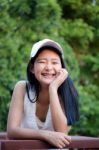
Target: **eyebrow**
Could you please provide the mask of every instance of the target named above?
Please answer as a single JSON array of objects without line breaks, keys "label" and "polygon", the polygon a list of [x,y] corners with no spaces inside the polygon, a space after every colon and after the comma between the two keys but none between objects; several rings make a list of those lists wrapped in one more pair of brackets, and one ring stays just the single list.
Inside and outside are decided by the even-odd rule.
[{"label": "eyebrow", "polygon": [[[50,59],[48,58],[38,58],[37,61],[44,60],[48,60]],[[51,58],[50,60],[59,61],[59,58]]]}]

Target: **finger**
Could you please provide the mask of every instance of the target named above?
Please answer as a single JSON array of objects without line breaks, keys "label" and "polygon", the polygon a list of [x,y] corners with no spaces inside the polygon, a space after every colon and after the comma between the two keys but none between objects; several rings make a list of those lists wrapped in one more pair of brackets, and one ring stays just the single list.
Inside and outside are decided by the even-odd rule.
[{"label": "finger", "polygon": [[63,143],[64,141],[65,146],[70,144],[70,142],[66,139],[64,137]]},{"label": "finger", "polygon": [[68,72],[64,69],[63,70],[62,68],[61,73],[65,78],[68,76]]},{"label": "finger", "polygon": [[65,77],[67,78],[68,77],[68,73],[65,69],[63,72]]},{"label": "finger", "polygon": [[69,141],[70,143],[71,141],[71,136],[69,136],[65,135],[65,139]]},{"label": "finger", "polygon": [[63,148],[67,146],[66,145],[62,140],[59,144],[59,148]]}]

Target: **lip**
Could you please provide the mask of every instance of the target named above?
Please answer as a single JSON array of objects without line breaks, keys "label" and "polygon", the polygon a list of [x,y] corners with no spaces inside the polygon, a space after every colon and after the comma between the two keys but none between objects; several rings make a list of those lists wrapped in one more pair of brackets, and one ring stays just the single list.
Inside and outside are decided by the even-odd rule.
[{"label": "lip", "polygon": [[52,78],[56,76],[56,74],[43,73],[41,75],[45,78]]}]

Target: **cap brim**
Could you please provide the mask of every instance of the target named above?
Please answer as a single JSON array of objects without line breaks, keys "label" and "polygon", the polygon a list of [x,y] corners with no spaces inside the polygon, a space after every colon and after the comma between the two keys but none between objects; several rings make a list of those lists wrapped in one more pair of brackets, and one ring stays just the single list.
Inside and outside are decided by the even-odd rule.
[{"label": "cap brim", "polygon": [[56,42],[52,41],[54,40],[45,39],[45,40],[40,41],[34,44],[32,48],[31,55],[30,56],[31,58],[36,56],[36,55],[40,48],[41,49],[42,47],[49,46],[55,48],[62,56],[63,52],[62,47]]}]

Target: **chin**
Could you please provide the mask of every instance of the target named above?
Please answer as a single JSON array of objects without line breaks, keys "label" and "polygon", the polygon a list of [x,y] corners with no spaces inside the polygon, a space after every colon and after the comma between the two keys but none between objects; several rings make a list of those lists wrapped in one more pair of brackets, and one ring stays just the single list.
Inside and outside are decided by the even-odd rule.
[{"label": "chin", "polygon": [[52,82],[53,80],[49,81],[43,81],[42,84],[45,85],[49,86]]},{"label": "chin", "polygon": [[43,84],[48,85],[50,85],[52,81],[50,82],[43,82]]}]

